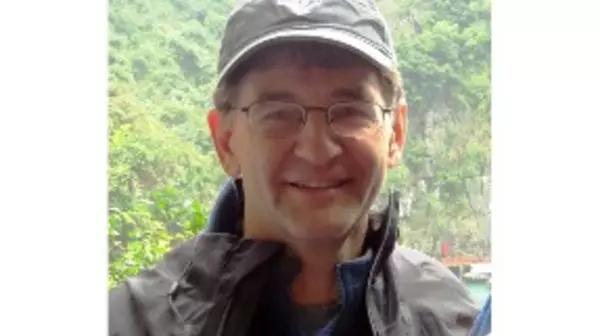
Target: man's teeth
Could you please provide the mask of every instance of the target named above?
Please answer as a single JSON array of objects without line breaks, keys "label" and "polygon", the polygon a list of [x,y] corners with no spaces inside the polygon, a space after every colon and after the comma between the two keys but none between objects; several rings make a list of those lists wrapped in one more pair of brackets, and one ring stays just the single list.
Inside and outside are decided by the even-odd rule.
[{"label": "man's teeth", "polygon": [[293,184],[298,187],[305,188],[328,188],[337,187],[341,185],[343,181],[336,181],[332,182],[313,182],[293,183]]}]

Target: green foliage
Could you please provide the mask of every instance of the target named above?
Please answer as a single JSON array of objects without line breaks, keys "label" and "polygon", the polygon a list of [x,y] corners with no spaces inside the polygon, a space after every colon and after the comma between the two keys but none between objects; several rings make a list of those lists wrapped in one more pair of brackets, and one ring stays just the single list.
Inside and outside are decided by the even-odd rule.
[{"label": "green foliage", "polygon": [[232,4],[225,2],[172,1],[112,0],[109,7],[109,194],[109,245],[110,251],[109,286],[114,286],[124,278],[152,265],[175,243],[198,233],[205,225],[205,209],[209,208],[215,196],[217,187],[224,177],[214,155],[211,151],[212,146],[205,121],[206,111],[210,108],[220,32]]},{"label": "green foliage", "polygon": [[490,0],[455,1],[445,0],[408,0],[400,2],[380,1],[397,35],[397,54],[406,89],[409,106],[409,119],[408,142],[404,153],[402,169],[392,170],[387,182],[401,189],[410,205],[410,212],[403,225],[402,231],[407,244],[434,255],[438,254],[440,241],[446,237],[452,237],[454,241],[468,241],[459,248],[453,249],[460,254],[482,254],[482,242],[486,240],[484,229],[489,218],[490,134]]},{"label": "green foliage", "polygon": [[200,203],[187,197],[178,190],[171,188],[153,190],[149,195],[148,199],[136,199],[128,209],[111,208],[109,219],[109,238],[111,243],[109,271],[109,286],[113,286],[121,282],[124,278],[138,273],[156,262],[175,245],[195,235],[204,228],[206,215]]},{"label": "green foliage", "polygon": [[[175,244],[196,234],[204,228],[206,216],[224,176],[214,154],[206,123],[206,113],[212,106],[212,94],[215,84],[218,49],[226,18],[236,1],[182,0],[156,1],[130,0],[109,0],[109,243],[110,251],[109,286],[114,286],[125,278],[151,266]],[[485,226],[489,218],[490,130],[490,0],[379,0],[379,4],[392,27],[409,105],[409,121],[408,140],[401,165],[388,173],[387,184],[400,189],[407,205],[402,231],[406,244],[436,255],[442,238],[451,236],[456,243],[454,250],[461,254],[485,254]]]}]

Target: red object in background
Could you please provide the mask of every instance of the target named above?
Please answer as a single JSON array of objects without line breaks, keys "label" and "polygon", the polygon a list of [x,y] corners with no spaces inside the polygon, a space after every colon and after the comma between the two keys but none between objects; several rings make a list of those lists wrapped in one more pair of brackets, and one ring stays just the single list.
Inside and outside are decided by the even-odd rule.
[{"label": "red object in background", "polygon": [[444,258],[449,256],[449,252],[450,248],[448,243],[444,242],[442,242],[441,247],[441,254]]}]

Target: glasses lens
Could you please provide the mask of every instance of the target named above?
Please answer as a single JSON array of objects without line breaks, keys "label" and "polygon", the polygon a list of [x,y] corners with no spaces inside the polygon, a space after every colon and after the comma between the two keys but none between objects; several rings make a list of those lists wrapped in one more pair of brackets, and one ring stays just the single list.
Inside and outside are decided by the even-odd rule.
[{"label": "glasses lens", "polygon": [[249,112],[250,123],[254,130],[268,137],[280,137],[292,134],[302,126],[304,117],[304,111],[301,106],[293,103],[277,102],[263,102],[254,104]]},{"label": "glasses lens", "polygon": [[376,105],[368,103],[342,103],[334,105],[330,108],[330,124],[332,128],[337,134],[345,136],[350,135],[357,135],[370,133],[377,129],[381,124],[382,114],[380,110]]}]

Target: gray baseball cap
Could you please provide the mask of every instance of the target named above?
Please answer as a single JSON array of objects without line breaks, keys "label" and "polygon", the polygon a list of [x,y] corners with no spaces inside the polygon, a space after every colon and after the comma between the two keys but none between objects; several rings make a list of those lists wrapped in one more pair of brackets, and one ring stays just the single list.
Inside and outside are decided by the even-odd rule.
[{"label": "gray baseball cap", "polygon": [[246,0],[240,2],[228,19],[222,40],[218,64],[218,84],[238,65],[249,56],[261,48],[274,43],[286,41],[318,41],[346,48],[364,57],[385,72],[397,72],[397,65],[394,46],[389,29],[374,0]]}]

